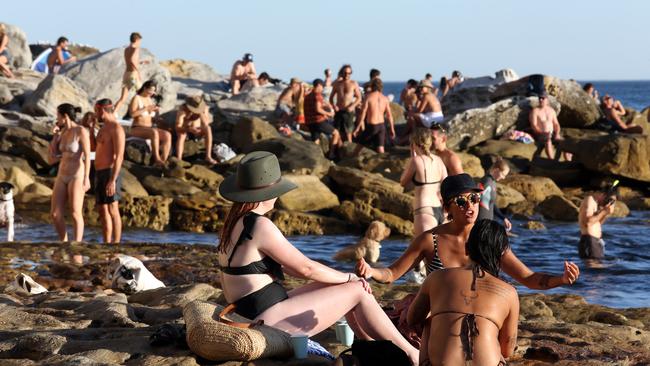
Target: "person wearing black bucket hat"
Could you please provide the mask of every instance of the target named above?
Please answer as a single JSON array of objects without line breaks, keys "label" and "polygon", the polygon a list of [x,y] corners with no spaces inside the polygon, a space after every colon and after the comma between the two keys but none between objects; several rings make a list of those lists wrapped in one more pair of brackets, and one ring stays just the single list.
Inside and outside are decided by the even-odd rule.
[{"label": "person wearing black bucket hat", "polygon": [[[441,184],[441,192],[443,207],[451,221],[424,232],[413,239],[406,251],[394,262],[386,268],[373,268],[362,259],[356,264],[356,273],[363,278],[372,278],[379,282],[390,283],[400,278],[412,268],[418,268],[420,261],[424,261],[427,274],[442,268],[463,267],[469,264],[469,258],[465,250],[465,246],[471,230],[476,222],[479,209],[480,195],[481,190],[467,173],[447,176]],[[518,259],[510,248],[501,257],[501,269],[516,281],[531,289],[543,290],[565,285],[572,285],[579,278],[579,267],[572,262],[564,261],[564,273],[558,277],[543,273],[534,272]],[[410,339],[416,339],[416,332],[405,324],[399,324],[400,330]],[[412,298],[405,300],[410,303]]]},{"label": "person wearing black bucket hat", "polygon": [[237,60],[233,65],[231,72],[230,79],[230,83],[233,95],[237,95],[243,87],[247,82],[251,82],[257,85],[257,75],[254,63],[253,62],[253,55],[250,53],[245,53],[241,60]]},{"label": "person wearing black bucket hat", "polygon": [[[233,204],[226,217],[217,250],[222,273],[221,283],[227,301],[235,306],[235,312],[252,320],[263,320],[265,324],[283,330],[292,335],[302,334],[312,336],[329,327],[345,315],[358,338],[383,339],[390,340],[407,354],[415,365],[418,361],[418,350],[409,344],[400,334],[372,295],[368,282],[352,273],[343,273],[307,258],[287,240],[271,220],[262,215],[272,210],[277,197],[294,190],[297,186],[282,176],[277,156],[269,152],[256,151],[248,154],[240,162],[235,173],[224,180],[219,187],[219,193]],[[284,272],[314,282],[287,292],[280,282],[284,277]]]}]

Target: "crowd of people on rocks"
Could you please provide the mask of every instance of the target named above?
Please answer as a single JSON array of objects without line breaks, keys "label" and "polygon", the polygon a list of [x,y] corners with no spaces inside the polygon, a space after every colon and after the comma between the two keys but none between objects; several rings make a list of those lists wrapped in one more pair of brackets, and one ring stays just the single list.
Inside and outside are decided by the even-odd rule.
[{"label": "crowd of people on rocks", "polygon": [[[387,267],[373,267],[360,258],[353,273],[344,273],[312,260],[295,248],[265,214],[272,210],[278,197],[297,187],[281,175],[277,157],[270,152],[251,152],[239,162],[236,173],[226,178],[219,186],[220,195],[231,201],[217,249],[225,298],[239,314],[293,334],[316,335],[344,316],[358,338],[391,340],[415,365],[450,364],[501,365],[516,350],[519,303],[516,289],[499,276],[503,272],[527,288],[542,290],[574,284],[581,272],[574,262],[557,263],[559,275],[535,272],[520,260],[509,245],[508,232],[513,224],[496,207],[496,183],[510,174],[508,163],[498,158],[478,184],[464,171],[459,156],[447,146],[447,134],[440,100],[464,82],[458,70],[435,86],[429,73],[422,81],[408,80],[399,98],[408,124],[401,137],[396,134],[390,99],[384,93],[380,70],[372,69],[369,81],[361,86],[352,78],[352,66],[343,64],[333,81],[329,69],[325,70],[325,80],[315,79],[309,86],[294,77],[280,94],[274,114],[285,131],[302,131],[313,143],[320,143],[322,134],[329,137],[329,157],[338,158],[345,143],[357,142],[356,155],[364,145],[384,154],[388,142],[410,145],[410,157],[400,178],[400,185],[413,190],[413,239],[399,258]],[[172,154],[182,160],[185,140],[192,135],[205,140],[205,164],[213,165],[211,117],[206,101],[200,95],[188,97],[176,112],[175,124],[171,130],[157,124],[160,110],[155,81],[143,79],[139,67],[149,61],[140,59],[141,34],[133,32],[124,53],[125,66],[121,94],[116,103],[106,97],[95,101],[94,110],[80,117],[81,109],[68,103],[59,104],[48,153],[49,163],[58,165],[51,203],[51,216],[60,241],[83,241],[84,223],[82,211],[85,193],[94,185],[95,201],[102,225],[103,242],[120,243],[122,228],[119,206],[122,168],[127,137],[150,140],[153,166],[164,167]],[[615,185],[605,191],[586,197],[580,208],[580,256],[595,258],[604,256],[601,226],[612,212],[616,197]],[[530,129],[538,144],[537,155],[544,151],[549,159],[558,157],[554,143],[562,139],[556,113],[550,105],[545,90],[537,95],[540,104],[530,110]],[[422,268],[426,277],[418,292],[401,300],[393,313],[387,314],[378,304],[367,281],[390,283],[404,276],[409,270]],[[230,84],[233,96],[259,86],[279,83],[265,72],[257,76],[252,54],[247,53],[231,67]],[[602,108],[613,130],[623,133],[642,133],[641,127],[623,123],[624,107],[607,94],[602,99]],[[77,59],[65,55],[68,39],[60,37],[47,60],[51,74]],[[13,77],[4,24],[0,28],[0,70],[7,77]],[[313,282],[288,292],[282,285],[284,273]],[[119,118],[124,105],[132,121],[127,133]],[[64,217],[67,206],[73,223],[72,236],[68,237]],[[597,100],[599,94],[588,84],[584,90]]]}]

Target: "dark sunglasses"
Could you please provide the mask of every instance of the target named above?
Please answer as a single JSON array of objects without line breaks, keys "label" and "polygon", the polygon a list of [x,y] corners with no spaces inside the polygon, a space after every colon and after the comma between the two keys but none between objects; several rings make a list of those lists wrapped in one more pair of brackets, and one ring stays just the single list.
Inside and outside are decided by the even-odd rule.
[{"label": "dark sunglasses", "polygon": [[477,204],[481,201],[480,200],[481,197],[479,193],[472,193],[466,196],[458,196],[450,200],[452,201],[449,202],[453,202],[460,208],[467,209],[469,203],[473,204]]}]

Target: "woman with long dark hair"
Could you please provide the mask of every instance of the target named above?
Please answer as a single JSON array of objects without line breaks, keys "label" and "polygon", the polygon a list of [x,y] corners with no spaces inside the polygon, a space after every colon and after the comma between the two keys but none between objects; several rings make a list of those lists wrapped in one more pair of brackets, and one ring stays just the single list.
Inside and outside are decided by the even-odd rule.
[{"label": "woman with long dark hair", "polygon": [[148,80],[141,87],[131,101],[129,108],[130,115],[134,119],[128,135],[151,140],[151,148],[155,166],[164,166],[171,150],[172,137],[170,132],[153,126],[153,119],[160,110],[159,106],[156,104],[152,98],[157,92],[157,84],[152,80]]},{"label": "woman with long dark hair", "polygon": [[90,187],[90,181],[89,177],[91,164],[90,155],[90,141],[88,129],[76,123],[76,116],[82,110],[65,102],[57,107],[57,120],[53,131],[54,135],[49,147],[48,160],[51,165],[59,162],[58,171],[53,190],[51,201],[51,216],[60,240],[69,241],[66,229],[64,215],[66,203],[69,207],[73,221],[74,232],[73,241],[82,241],[84,228],[84,224],[82,212],[84,196]]},{"label": "woman with long dark hair", "polygon": [[[252,152],[244,157],[238,165],[236,174],[224,179],[219,188],[220,195],[234,202],[226,218],[217,249],[219,263],[222,269],[221,282],[226,300],[234,305],[237,313],[252,320],[263,320],[265,324],[285,331],[290,334],[303,334],[312,336],[328,328],[344,315],[357,337],[363,339],[385,339],[391,341],[405,352],[415,365],[418,361],[418,351],[403,338],[376,301],[367,282],[352,273],[342,273],[308,258],[292,245],[265,214],[273,209],[277,197],[295,188],[295,185],[281,176],[277,157],[270,152]],[[287,292],[280,281],[284,279],[284,273],[314,282]]]},{"label": "woman with long dark hair", "polygon": [[427,349],[421,353],[420,365],[442,364],[457,365],[505,365],[504,359],[512,354],[516,345],[519,314],[519,302],[516,289],[499,278],[502,254],[510,248],[505,228],[492,220],[480,220],[472,228],[466,246],[470,261],[465,267],[441,269],[427,277],[409,309],[407,318],[409,325],[426,323],[424,327],[423,345]]}]

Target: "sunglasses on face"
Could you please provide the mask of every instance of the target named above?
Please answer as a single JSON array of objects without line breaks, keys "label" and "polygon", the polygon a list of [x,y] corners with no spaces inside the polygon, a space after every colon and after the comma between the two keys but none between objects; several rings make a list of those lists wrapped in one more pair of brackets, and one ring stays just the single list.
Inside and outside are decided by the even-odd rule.
[{"label": "sunglasses on face", "polygon": [[478,193],[471,193],[471,194],[464,196],[458,196],[452,199],[451,202],[455,203],[459,208],[466,209],[470,203],[473,204],[478,204],[480,201],[480,194]]}]

